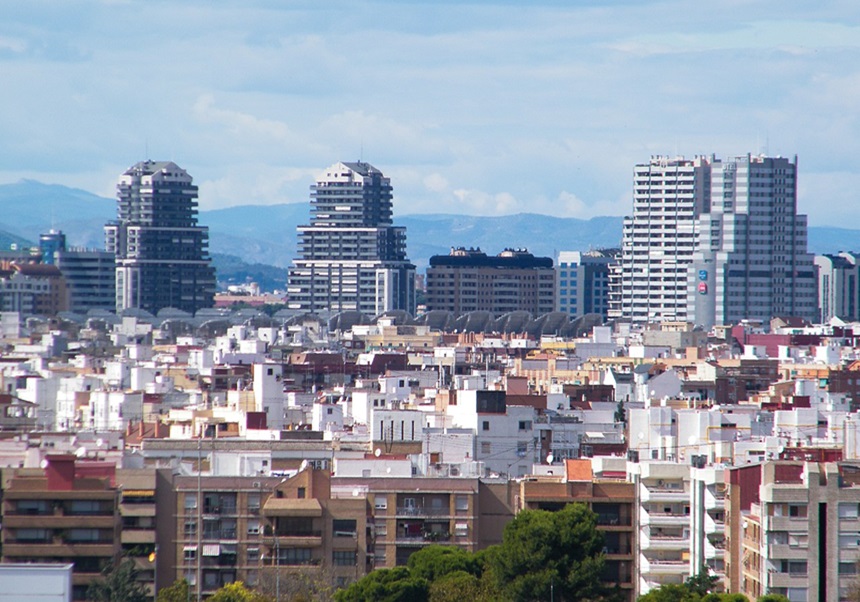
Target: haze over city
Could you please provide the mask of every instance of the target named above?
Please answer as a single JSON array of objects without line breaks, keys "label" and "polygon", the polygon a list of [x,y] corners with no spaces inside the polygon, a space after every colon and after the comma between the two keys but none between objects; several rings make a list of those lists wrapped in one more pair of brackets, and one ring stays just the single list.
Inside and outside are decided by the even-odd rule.
[{"label": "haze over city", "polygon": [[678,1],[621,3],[546,1],[523,5],[513,2],[434,3],[410,2],[252,2],[111,2],[21,3],[4,6],[0,23],[0,139],[0,184],[26,178],[78,187],[108,197],[114,196],[117,175],[141,158],[170,159],[185,167],[199,185],[202,210],[251,203],[308,202],[308,185],[332,161],[364,159],[382,168],[393,181],[397,214],[440,212],[486,215],[531,212],[583,218],[631,213],[632,166],[656,154],[767,154],[799,157],[799,207],[813,225],[860,225],[856,192],[860,187],[860,121],[856,118],[860,99],[860,10],[855,2],[727,2],[704,5]]}]

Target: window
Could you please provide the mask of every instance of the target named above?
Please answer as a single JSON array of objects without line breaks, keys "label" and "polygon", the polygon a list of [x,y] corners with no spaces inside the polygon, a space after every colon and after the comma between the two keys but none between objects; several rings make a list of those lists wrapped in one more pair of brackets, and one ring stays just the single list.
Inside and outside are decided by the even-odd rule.
[{"label": "window", "polygon": [[387,498],[384,496],[376,496],[374,500],[374,506],[376,510],[387,510]]},{"label": "window", "polygon": [[17,543],[46,543],[50,542],[50,535],[49,531],[45,529],[28,528],[16,529],[13,541]]},{"label": "window", "polygon": [[462,495],[457,495],[455,498],[455,506],[457,511],[464,511],[468,510],[469,501],[468,496]]},{"label": "window", "polygon": [[184,525],[184,535],[189,536],[197,534],[197,519],[186,519]]},{"label": "window", "polygon": [[297,498],[300,499],[305,499],[306,495],[306,488],[304,487],[299,487],[297,491]]},{"label": "window", "polygon": [[483,421],[482,426],[482,430],[485,431],[489,431],[490,429],[490,425],[489,421]]},{"label": "window", "polygon": [[280,548],[278,559],[278,564],[283,565],[292,565],[309,564],[311,561],[311,548]]},{"label": "window", "polygon": [[193,509],[197,509],[197,498],[196,494],[185,494],[185,502],[184,506],[186,510]]},{"label": "window", "polygon": [[383,537],[387,536],[387,525],[383,523],[381,524],[377,524],[375,527],[375,533],[377,537]]},{"label": "window", "polygon": [[807,517],[807,505],[802,505],[790,504],[788,507],[788,517]]},{"label": "window", "polygon": [[195,561],[197,557],[197,546],[185,546],[183,553],[183,558],[186,563]]},{"label": "window", "polygon": [[357,563],[357,555],[356,551],[342,550],[334,550],[332,554],[332,561],[335,566],[355,566]]},{"label": "window", "polygon": [[519,421],[518,430],[523,431],[530,431],[532,428],[532,421],[528,420],[522,420],[524,421]]},{"label": "window", "polygon": [[838,505],[839,517],[841,519],[854,519],[858,518],[858,504],[854,502],[848,503],[843,502]]},{"label": "window", "polygon": [[259,561],[260,557],[260,548],[252,548],[248,547],[247,550],[247,563],[255,563]]},{"label": "window", "polygon": [[486,455],[491,453],[491,443],[489,442],[481,442],[481,453]]},{"label": "window", "polygon": [[334,519],[332,522],[332,529],[335,537],[352,537],[356,536],[356,520],[352,519]]}]

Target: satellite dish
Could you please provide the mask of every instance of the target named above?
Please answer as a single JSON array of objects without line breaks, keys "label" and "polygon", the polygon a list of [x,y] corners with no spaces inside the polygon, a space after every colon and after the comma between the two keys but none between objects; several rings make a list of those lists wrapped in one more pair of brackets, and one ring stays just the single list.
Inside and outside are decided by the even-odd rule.
[{"label": "satellite dish", "polygon": [[299,470],[300,472],[303,471],[307,469],[309,464],[307,460],[305,459],[306,460],[302,460]]},{"label": "satellite dish", "polygon": [[360,493],[360,489],[356,488],[352,490],[352,496],[354,497],[358,497]]},{"label": "satellite dish", "polygon": [[546,460],[547,464],[552,464],[554,460],[554,455],[551,453],[547,455]]},{"label": "satellite dish", "polygon": [[378,458],[380,457],[382,452],[380,448],[376,448],[374,452],[374,456]]},{"label": "satellite dish", "polygon": [[104,444],[104,440],[101,438],[97,438],[95,442],[97,447],[102,447]]},{"label": "satellite dish", "polygon": [[86,448],[82,446],[83,447],[79,447],[75,452],[75,456],[78,458],[82,458],[85,457],[87,452]]},{"label": "satellite dish", "polygon": [[46,469],[49,463],[48,462],[46,459],[42,459],[40,463],[40,467],[43,469]]}]

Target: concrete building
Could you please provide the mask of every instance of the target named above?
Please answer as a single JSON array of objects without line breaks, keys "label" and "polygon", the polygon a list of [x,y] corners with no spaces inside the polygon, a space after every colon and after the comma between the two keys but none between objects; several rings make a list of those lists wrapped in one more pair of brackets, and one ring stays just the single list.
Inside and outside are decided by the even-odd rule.
[{"label": "concrete building", "polygon": [[47,455],[44,469],[5,469],[3,473],[2,532],[2,563],[73,563],[72,596],[73,600],[85,600],[89,583],[101,577],[101,571],[110,562],[116,562],[120,556],[120,532],[119,491],[115,482],[115,468],[101,462],[77,462],[74,455]]},{"label": "concrete building", "polygon": [[263,588],[277,595],[285,593],[288,582],[294,581],[297,575],[303,575],[331,586],[344,587],[366,574],[372,567],[372,535],[368,534],[371,515],[367,497],[350,489],[332,487],[332,476],[327,471],[304,469],[275,487],[272,496],[268,497],[262,507],[261,515],[265,521],[261,548]]},{"label": "concrete building", "polygon": [[496,257],[489,256],[479,249],[460,248],[452,248],[450,255],[437,255],[430,258],[426,278],[426,297],[427,309],[449,311],[458,316],[468,312],[487,311],[497,316],[516,311],[527,311],[537,317],[555,310],[555,275],[552,258],[534,256],[523,249],[506,249]]},{"label": "concrete building", "polygon": [[592,313],[607,317],[609,306],[609,283],[611,267],[618,263],[617,250],[596,250],[585,252],[561,252],[558,257],[556,270],[557,276],[557,299],[556,310],[577,317]]},{"label": "concrete building", "polygon": [[157,162],[148,160],[136,164],[121,175],[118,184],[118,218],[105,226],[105,250],[116,256],[116,311],[139,307],[154,314],[164,308],[174,308],[193,313],[199,309],[213,306],[215,276],[208,253],[208,228],[197,223],[197,189],[187,172],[172,162]]},{"label": "concrete building", "polygon": [[69,295],[69,311],[85,314],[92,309],[100,309],[112,311],[116,310],[116,276],[115,257],[113,253],[94,249],[69,248],[66,243],[66,235],[61,231],[51,229],[48,233],[40,235],[41,264],[57,266],[65,279]]},{"label": "concrete building", "polygon": [[818,285],[818,323],[825,323],[834,317],[849,321],[860,321],[860,267],[858,263],[860,255],[853,253],[842,252],[836,255],[816,255],[814,259]]},{"label": "concrete building", "polygon": [[727,515],[727,552],[726,567],[729,591],[742,593],[754,599],[766,593],[783,594],[792,602],[807,601],[835,602],[845,599],[857,579],[857,565],[860,558],[860,516],[857,509],[860,496],[860,467],[850,462],[826,462],[769,461],[753,465],[728,468]]},{"label": "concrete building", "polygon": [[[570,503],[584,503],[597,514],[597,529],[603,533],[605,540],[605,559],[606,567],[603,579],[620,587],[626,600],[635,600],[636,592],[637,559],[635,551],[637,533],[634,483],[625,481],[623,477],[625,471],[594,471],[591,460],[581,459],[569,459],[564,461],[564,466],[554,465],[551,468],[554,475],[543,474],[519,480],[518,510],[532,509],[555,511],[560,510]],[[600,463],[605,459],[596,459],[594,463]]]},{"label": "concrete building", "polygon": [[406,257],[406,228],[392,226],[393,190],[389,178],[371,164],[360,162],[339,162],[328,168],[311,188],[311,225],[298,227],[298,256],[289,272],[288,287],[288,308],[310,313],[354,311],[375,315],[391,310],[415,311],[415,267]]},{"label": "concrete building", "polygon": [[0,262],[0,311],[9,312],[18,312],[23,315],[40,315],[51,316],[69,309],[69,295],[66,281],[57,266],[32,263]]},{"label": "concrete building", "polygon": [[712,158],[710,162],[710,205],[699,219],[697,244],[687,275],[687,319],[705,327],[737,323],[745,319],[768,321],[775,316],[787,316],[814,320],[817,316],[816,280],[812,254],[807,252],[807,217],[797,213],[797,159],[792,163],[787,158],[746,155],[722,160]]},{"label": "concrete building", "polygon": [[622,252],[618,267],[620,275],[619,289],[613,291],[610,316],[640,322],[687,319],[687,269],[696,247],[697,219],[706,209],[709,202],[709,166],[707,160],[701,157],[690,159],[655,156],[646,164],[635,165],[634,173],[633,214],[624,218]]},{"label": "concrete building", "polygon": [[747,155],[721,160],[713,156],[690,159],[655,156],[649,163],[635,166],[633,215],[625,219],[618,287],[612,296],[610,316],[629,319],[636,322],[688,320],[706,328],[751,319],[768,321],[775,316],[816,318],[816,284],[811,255],[806,251],[806,216],[797,214],[797,163],[784,158]]}]

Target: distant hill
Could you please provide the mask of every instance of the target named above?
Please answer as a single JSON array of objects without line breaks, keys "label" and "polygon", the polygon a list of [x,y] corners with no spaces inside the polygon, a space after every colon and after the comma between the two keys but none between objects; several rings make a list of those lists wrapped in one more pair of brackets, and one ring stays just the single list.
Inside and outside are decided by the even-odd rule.
[{"label": "distant hill", "polygon": [[[489,254],[496,254],[508,247],[525,247],[535,255],[554,257],[560,251],[621,246],[622,217],[598,217],[587,220],[523,213],[514,215],[486,217],[445,214],[396,215],[395,224],[407,227],[407,254],[420,270],[425,269],[432,254],[447,254],[452,246],[479,247]],[[103,248],[103,224],[116,216],[116,200],[104,198],[82,190],[30,180],[23,180],[14,184],[0,185],[0,248],[6,248],[13,243],[26,245],[53,227],[64,231],[71,245]],[[213,255],[230,255],[249,263],[287,268],[296,252],[296,226],[309,223],[310,204],[303,202],[272,205],[246,205],[200,212],[200,223],[210,228],[210,249]],[[860,250],[860,230],[829,227],[809,227],[809,250],[815,253],[835,253],[842,250]],[[239,278],[242,271],[231,269],[232,277]],[[226,265],[236,265],[231,259]]]}]

